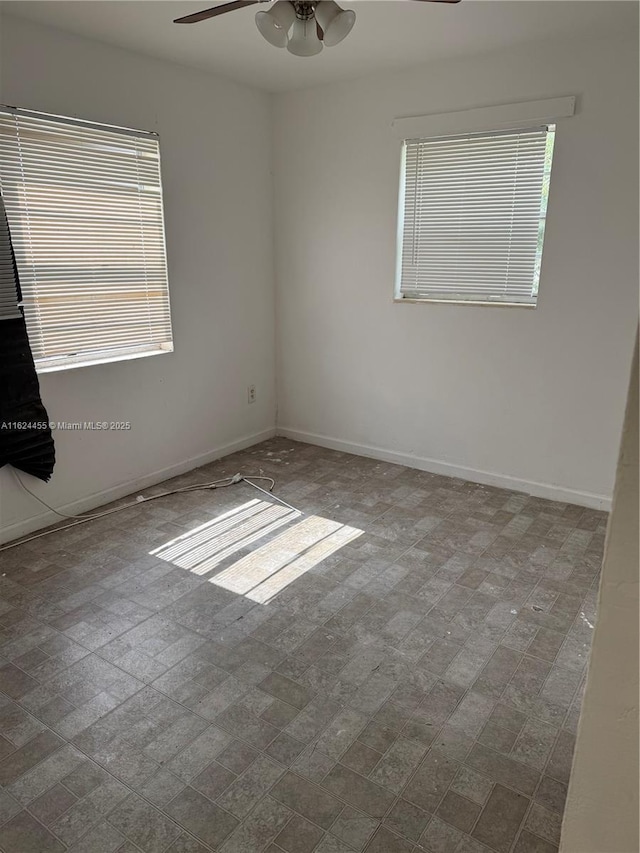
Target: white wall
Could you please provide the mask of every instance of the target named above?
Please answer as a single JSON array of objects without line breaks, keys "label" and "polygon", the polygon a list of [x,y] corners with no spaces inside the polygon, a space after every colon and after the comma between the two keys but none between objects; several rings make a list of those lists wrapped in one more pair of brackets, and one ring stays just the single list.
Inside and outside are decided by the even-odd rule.
[{"label": "white wall", "polygon": [[[193,467],[198,458],[272,430],[275,418],[272,192],[270,169],[270,101],[267,95],[204,73],[164,63],[5,16],[2,20],[0,102],[50,112],[156,131],[160,133],[170,287],[175,353],[40,376],[42,396],[52,421],[124,420],[132,423],[131,433],[56,432],[57,467],[47,487],[32,480],[38,493],[54,506],[94,507],[114,495],[127,493],[141,483],[164,478],[154,472]],[[51,520],[32,499],[19,490],[8,468],[0,470],[2,536],[6,540]],[[256,384],[257,402],[247,405],[247,385]]]},{"label": "white wall", "polygon": [[[161,139],[170,281],[176,350],[175,354],[43,375],[42,395],[52,420],[130,420],[131,433],[56,432],[58,464],[51,484],[36,487],[50,504],[75,510],[95,505],[271,433],[275,422],[274,313],[271,152],[276,173],[279,429],[292,435],[453,474],[592,505],[606,505],[611,494],[637,307],[637,58],[633,32],[627,41],[545,43],[511,52],[425,65],[415,69],[278,96],[272,110],[269,96],[222,79],[3,16],[2,20],[0,102],[159,131]],[[392,304],[399,147],[389,127],[395,117],[569,94],[579,95],[578,115],[562,123],[557,138],[540,300],[538,310]],[[10,470],[0,469],[0,538],[9,539],[52,519],[15,486]],[[256,383],[258,402],[247,406],[246,387]]]},{"label": "white wall", "polygon": [[639,849],[638,814],[638,700],[639,696],[638,655],[639,560],[638,521],[639,502],[638,489],[638,351],[636,346],[634,358],[616,482],[613,507],[608,530],[598,603],[598,618],[595,630],[562,831],[561,853],[633,853]]},{"label": "white wall", "polygon": [[[612,491],[637,311],[637,189],[638,81],[636,32],[630,32],[628,40],[546,43],[498,54],[425,65],[415,69],[277,96],[274,119],[276,180],[279,428],[290,436],[373,454],[429,469],[595,506],[607,506]],[[392,304],[400,146],[389,128],[393,118],[567,95],[578,95],[578,114],[558,126],[538,309]]]}]

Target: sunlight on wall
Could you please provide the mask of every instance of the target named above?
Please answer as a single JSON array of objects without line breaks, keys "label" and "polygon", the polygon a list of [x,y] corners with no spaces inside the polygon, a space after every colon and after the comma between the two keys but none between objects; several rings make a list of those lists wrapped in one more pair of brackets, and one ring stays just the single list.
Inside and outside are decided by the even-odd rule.
[{"label": "sunlight on wall", "polygon": [[285,525],[292,525],[285,531],[208,578],[209,582],[260,603],[267,604],[284,588],[332,554],[362,535],[363,531],[313,514],[297,522],[302,514],[298,511],[256,499],[224,514],[168,542],[149,553],[179,567],[200,575],[205,575],[248,546]]}]

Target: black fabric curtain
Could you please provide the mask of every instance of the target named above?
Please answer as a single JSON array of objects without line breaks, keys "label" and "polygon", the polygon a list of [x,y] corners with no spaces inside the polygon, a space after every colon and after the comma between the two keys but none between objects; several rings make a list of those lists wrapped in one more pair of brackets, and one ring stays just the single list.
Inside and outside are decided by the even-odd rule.
[{"label": "black fabric curtain", "polygon": [[55,463],[55,449],[47,412],[41,400],[39,384],[22,309],[19,305],[21,295],[18,273],[4,203],[0,193],[0,467],[10,464],[16,468],[46,481],[50,479]]}]

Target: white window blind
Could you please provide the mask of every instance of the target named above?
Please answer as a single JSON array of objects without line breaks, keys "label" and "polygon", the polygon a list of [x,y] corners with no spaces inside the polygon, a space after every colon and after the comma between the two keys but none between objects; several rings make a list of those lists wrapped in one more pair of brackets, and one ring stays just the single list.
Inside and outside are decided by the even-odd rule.
[{"label": "white window blind", "polygon": [[27,328],[38,372],[153,354],[173,350],[165,249],[159,145],[157,135],[8,108],[0,107],[0,180],[19,274]]},{"label": "white window blind", "polygon": [[538,290],[555,128],[550,125],[539,128],[469,134],[441,138],[405,140],[403,147],[403,164],[400,194],[396,299],[535,305]]},{"label": "white window blind", "polygon": [[22,319],[22,314],[18,307],[18,298],[15,277],[15,273],[7,221],[3,203],[0,197],[0,320],[9,319]]}]

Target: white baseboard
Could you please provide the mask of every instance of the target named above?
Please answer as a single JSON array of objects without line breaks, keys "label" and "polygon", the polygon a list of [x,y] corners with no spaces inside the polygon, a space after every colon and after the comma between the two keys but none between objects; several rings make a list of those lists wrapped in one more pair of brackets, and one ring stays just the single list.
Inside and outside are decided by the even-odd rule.
[{"label": "white baseboard", "polygon": [[[62,512],[70,514],[80,514],[161,482],[217,460],[218,459],[276,436],[275,427],[242,438],[228,444],[141,477],[133,479],[114,487],[89,495],[71,503],[57,508]],[[60,520],[59,516],[49,510],[7,526],[0,530],[0,543],[6,543],[46,527]]]},{"label": "white baseboard", "polygon": [[600,510],[611,511],[611,498],[606,496],[555,485],[520,479],[508,475],[479,470],[416,455],[345,441],[330,437],[279,426],[276,434],[298,441],[348,453],[372,458],[438,474],[511,490],[542,498],[569,503]]}]

